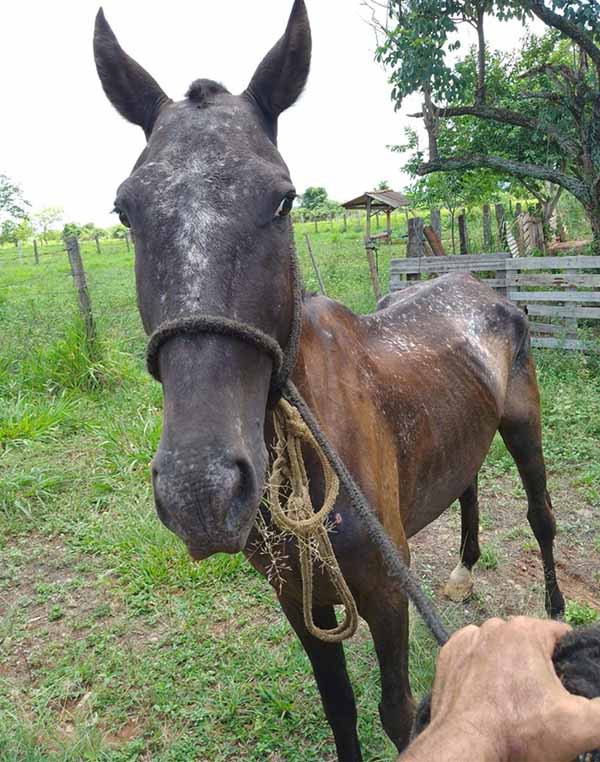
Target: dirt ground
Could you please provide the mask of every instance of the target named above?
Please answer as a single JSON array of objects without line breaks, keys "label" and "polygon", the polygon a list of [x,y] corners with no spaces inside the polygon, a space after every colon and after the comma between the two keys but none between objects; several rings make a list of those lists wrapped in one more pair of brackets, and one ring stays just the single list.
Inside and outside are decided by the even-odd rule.
[{"label": "dirt ground", "polygon": [[[458,624],[481,621],[490,616],[509,616],[526,613],[544,616],[543,576],[539,550],[526,518],[527,506],[525,495],[515,477],[507,475],[480,486],[480,545],[488,550],[482,561],[476,567],[474,574],[475,582],[473,594],[464,604],[453,604],[443,595],[443,588],[458,559],[460,539],[460,511],[457,503],[440,518],[411,539],[412,565],[421,580],[431,587],[438,602]],[[558,581],[566,599],[600,609],[600,551],[593,548],[600,531],[600,514],[580,490],[562,476],[562,482],[549,481],[558,529],[555,548]]]}]

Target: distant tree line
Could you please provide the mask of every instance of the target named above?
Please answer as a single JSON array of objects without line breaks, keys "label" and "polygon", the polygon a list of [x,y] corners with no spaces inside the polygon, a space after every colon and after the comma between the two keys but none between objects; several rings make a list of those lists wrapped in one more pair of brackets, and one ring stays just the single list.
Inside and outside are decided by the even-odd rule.
[{"label": "distant tree line", "polygon": [[35,212],[30,211],[30,204],[25,198],[19,185],[5,175],[0,174],[0,244],[18,245],[19,241],[26,242],[35,238],[44,244],[59,241],[69,236],[75,236],[83,240],[92,240],[96,238],[125,238],[126,230],[123,225],[119,224],[106,228],[101,228],[90,222],[82,225],[71,222],[63,224],[64,212],[61,206],[46,207]]}]

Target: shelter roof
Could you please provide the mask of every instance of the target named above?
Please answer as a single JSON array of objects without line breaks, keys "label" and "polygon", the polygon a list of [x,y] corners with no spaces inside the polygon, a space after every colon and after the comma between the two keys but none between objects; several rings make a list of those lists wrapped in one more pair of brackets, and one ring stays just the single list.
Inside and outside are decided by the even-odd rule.
[{"label": "shelter roof", "polygon": [[397,208],[409,206],[410,202],[405,196],[398,192],[391,190],[384,190],[380,191],[372,191],[364,193],[363,195],[342,204],[342,207],[349,209],[366,209],[368,200],[371,199],[371,209],[384,208]]}]

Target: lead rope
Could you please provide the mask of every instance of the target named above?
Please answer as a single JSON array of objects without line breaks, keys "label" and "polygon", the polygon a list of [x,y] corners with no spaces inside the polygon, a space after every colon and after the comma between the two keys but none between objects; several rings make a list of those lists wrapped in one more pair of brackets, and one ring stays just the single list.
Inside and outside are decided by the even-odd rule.
[{"label": "lead rope", "polygon": [[[365,526],[370,539],[379,549],[388,575],[398,580],[405,594],[412,602],[440,647],[447,642],[449,635],[433,605],[425,595],[394,544],[385,531],[376,514],[321,429],[311,410],[289,378],[298,355],[302,322],[302,291],[296,253],[291,247],[290,261],[293,301],[292,324],[285,353],[273,338],[251,325],[220,316],[198,315],[174,319],[161,324],[151,335],[147,351],[147,366],[151,375],[160,382],[159,353],[164,343],[177,336],[206,333],[229,336],[250,343],[271,356],[273,364],[268,406],[275,408],[285,400],[299,413],[314,441],[312,445],[322,464],[326,462],[346,491],[352,507]],[[312,588],[313,580],[310,553],[305,558],[303,571],[302,555],[308,546],[306,539],[299,535],[298,543],[300,551],[305,623],[311,624],[320,639],[339,636],[340,631],[346,638],[355,632],[358,619],[355,602],[344,580],[343,585],[351,598],[341,596],[341,583],[339,578],[332,579],[345,604],[346,612],[343,623],[330,631],[317,628],[312,619]],[[317,542],[320,550],[322,542],[328,570],[337,569],[342,580],[343,576],[325,528],[321,522],[322,533],[317,527]],[[312,502],[307,502],[305,513],[298,514],[299,508],[296,500],[291,523],[307,521],[309,507],[313,513]],[[325,504],[315,516],[325,517]],[[301,454],[300,446],[293,445],[297,453]],[[308,491],[302,492],[309,501]],[[306,475],[303,464],[300,469]]]},{"label": "lead rope", "polygon": [[[357,630],[359,618],[356,602],[346,582],[332,547],[326,523],[339,494],[339,480],[333,468],[297,409],[284,399],[278,403],[273,415],[275,434],[275,456],[271,469],[267,490],[269,508],[274,522],[280,530],[291,533],[296,537],[299,550],[303,603],[304,622],[310,634],[325,642],[337,643],[352,637]],[[313,616],[313,555],[319,558],[344,607],[345,612],[343,621],[334,628],[325,630],[316,626]],[[318,457],[324,476],[324,498],[322,507],[315,513],[309,491],[309,483],[302,451],[303,442],[312,448]],[[280,498],[286,493],[284,509]]]}]

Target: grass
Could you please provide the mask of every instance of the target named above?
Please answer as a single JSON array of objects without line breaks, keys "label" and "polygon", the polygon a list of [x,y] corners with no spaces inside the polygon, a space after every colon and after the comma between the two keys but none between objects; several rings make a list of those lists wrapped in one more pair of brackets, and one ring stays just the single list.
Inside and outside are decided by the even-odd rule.
[{"label": "grass", "polygon": [[[332,760],[334,750],[307,660],[280,613],[271,589],[240,556],[217,556],[199,565],[192,564],[180,543],[157,522],[147,468],[161,434],[161,388],[147,376],[143,368],[144,338],[135,304],[132,254],[108,242],[103,256],[87,245],[83,252],[100,340],[99,351],[92,357],[85,347],[66,259],[59,253],[41,257],[41,265],[3,260],[0,269],[0,601],[0,759],[9,762],[134,761],[182,762],[192,760]],[[546,454],[553,479],[568,475],[593,507],[600,506],[600,470],[596,453],[600,434],[600,372],[598,364],[581,356],[539,352],[537,356],[544,411]],[[329,294],[358,311],[369,311],[374,305],[360,231],[310,234]],[[382,732],[377,716],[378,684],[376,661],[368,634],[363,626],[356,639],[347,646],[348,662],[356,692],[365,757],[373,762],[394,759],[394,751]],[[417,696],[428,690],[432,680],[436,651],[417,616],[411,619],[411,680]],[[490,483],[515,469],[500,440],[496,440],[482,474],[482,483]],[[299,225],[299,249],[308,288],[316,287]],[[402,247],[380,247],[380,270],[385,287],[389,261]],[[498,548],[484,545],[481,564],[490,571],[498,566]],[[570,616],[581,620],[588,616],[582,604],[570,603]],[[595,551],[600,552],[600,526],[594,518]],[[529,537],[527,525],[515,528],[515,538]],[[450,627],[455,625],[451,608],[446,613]]]},{"label": "grass", "polygon": [[483,545],[481,548],[481,554],[478,564],[484,569],[489,570],[493,570],[497,568],[499,563],[497,550],[493,546],[487,545]]},{"label": "grass", "polygon": [[565,621],[572,626],[583,626],[591,624],[600,618],[600,612],[588,604],[575,601],[567,601],[565,609]]}]

